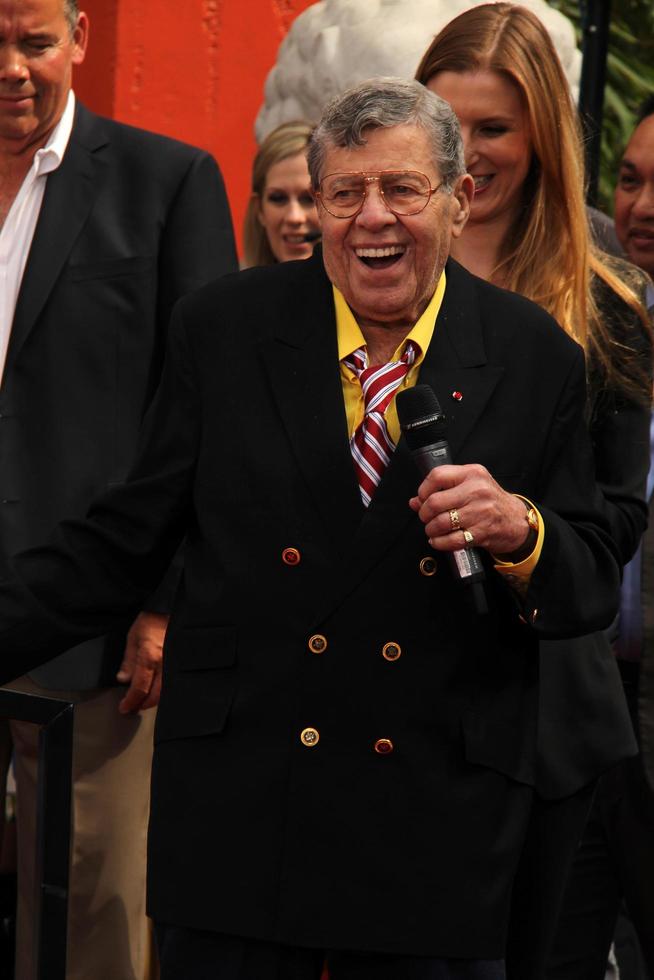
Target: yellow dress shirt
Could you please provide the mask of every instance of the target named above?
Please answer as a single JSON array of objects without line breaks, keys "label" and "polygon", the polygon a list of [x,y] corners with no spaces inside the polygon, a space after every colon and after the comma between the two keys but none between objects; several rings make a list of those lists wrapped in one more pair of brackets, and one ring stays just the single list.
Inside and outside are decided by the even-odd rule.
[{"label": "yellow dress shirt", "polygon": [[[353,352],[366,345],[366,341],[352,312],[340,291],[333,285],[340,373],[349,435],[350,439],[364,418],[364,397],[359,379],[354,371],[346,365],[345,361]],[[443,271],[433,295],[425,311],[392,355],[391,361],[399,360],[403,356],[407,343],[410,339],[416,347],[416,358],[396,391],[399,392],[416,384],[422,362],[431,341],[446,288],[446,277]],[[509,577],[518,591],[524,591],[541,553],[544,537],[544,523],[539,513],[539,529],[536,543],[531,554],[519,563],[502,562],[496,559],[495,567],[497,571]],[[386,421],[390,437],[396,445],[400,436],[400,429],[394,397],[386,412]]]},{"label": "yellow dress shirt", "polygon": [[[333,286],[341,380],[348,426],[348,433],[350,438],[364,418],[364,396],[358,377],[344,362],[355,350],[366,346],[366,341],[352,312],[339,290]],[[411,340],[417,348],[415,360],[397,390],[399,392],[416,384],[420,366],[431,341],[437,316],[441,306],[445,290],[446,280],[443,272],[436,289],[425,311],[392,355],[391,361],[400,360],[405,351],[407,342]],[[400,429],[394,398],[388,408],[385,416],[389,434],[394,443],[399,441]]]}]

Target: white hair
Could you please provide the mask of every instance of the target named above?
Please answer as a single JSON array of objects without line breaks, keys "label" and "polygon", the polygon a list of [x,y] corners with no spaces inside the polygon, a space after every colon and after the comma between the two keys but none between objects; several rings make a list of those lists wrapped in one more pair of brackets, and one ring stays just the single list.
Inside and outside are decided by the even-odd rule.
[{"label": "white hair", "polygon": [[425,133],[429,142],[432,158],[445,189],[451,190],[457,178],[465,172],[463,145],[458,120],[449,104],[414,79],[390,78],[379,77],[367,80],[348,89],[328,103],[309,143],[307,161],[313,187],[318,188],[326,155],[330,147],[357,147],[365,144],[369,129],[392,127],[406,123],[420,127]]}]

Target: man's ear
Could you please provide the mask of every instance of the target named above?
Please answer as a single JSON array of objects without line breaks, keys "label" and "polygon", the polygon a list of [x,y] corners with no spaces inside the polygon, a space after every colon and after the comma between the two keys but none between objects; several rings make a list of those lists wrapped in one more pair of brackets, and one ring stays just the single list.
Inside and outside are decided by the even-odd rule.
[{"label": "man's ear", "polygon": [[84,60],[88,43],[89,29],[89,23],[87,15],[82,10],[79,14],[76,26],[73,31],[72,37],[73,43],[73,47],[72,64],[76,66],[81,64]]},{"label": "man's ear", "polygon": [[474,179],[467,173],[457,179],[452,195],[453,212],[452,215],[452,235],[457,238],[461,235],[470,214],[470,208],[474,194]]}]

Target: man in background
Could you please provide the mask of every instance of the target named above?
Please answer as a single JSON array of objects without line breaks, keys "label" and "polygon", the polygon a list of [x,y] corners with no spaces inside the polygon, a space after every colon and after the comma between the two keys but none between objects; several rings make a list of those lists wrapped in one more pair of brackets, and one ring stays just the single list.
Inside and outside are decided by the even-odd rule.
[{"label": "man in background", "polygon": [[[65,516],[83,516],[90,499],[104,487],[122,482],[132,458],[140,422],[157,384],[171,307],[181,295],[236,267],[230,216],[221,176],[213,158],[198,149],[98,117],[77,102],[71,89],[72,70],[85,59],[89,25],[76,0],[0,0],[0,373],[0,552],[6,556],[40,541],[51,526]],[[167,619],[169,589],[150,598],[125,637],[125,631],[78,645],[12,686],[23,691],[75,701],[74,783],[67,975],[72,980],[140,980],[148,975],[149,935],[144,910],[145,838],[148,810],[153,712],[139,713],[158,702],[157,670]],[[16,977],[34,978],[33,899],[37,726],[9,721],[17,777],[19,840],[19,885]]]},{"label": "man in background", "polygon": [[[618,237],[629,259],[654,278],[654,96],[650,96],[642,105],[638,118],[638,123],[625,150],[621,163],[615,195],[615,226]],[[650,287],[649,300],[651,306],[654,299]]]}]

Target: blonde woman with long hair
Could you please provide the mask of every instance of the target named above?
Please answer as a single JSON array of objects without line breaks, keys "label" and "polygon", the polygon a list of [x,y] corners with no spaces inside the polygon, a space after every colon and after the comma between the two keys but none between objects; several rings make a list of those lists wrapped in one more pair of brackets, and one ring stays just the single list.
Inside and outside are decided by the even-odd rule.
[{"label": "blonde woman with long hair", "polygon": [[298,120],[284,123],[271,132],[263,141],[255,157],[252,176],[252,192],[245,215],[243,239],[245,267],[273,264],[277,262],[307,258],[312,254],[313,246],[320,236],[315,202],[312,194],[305,152],[314,127],[308,122]]}]

